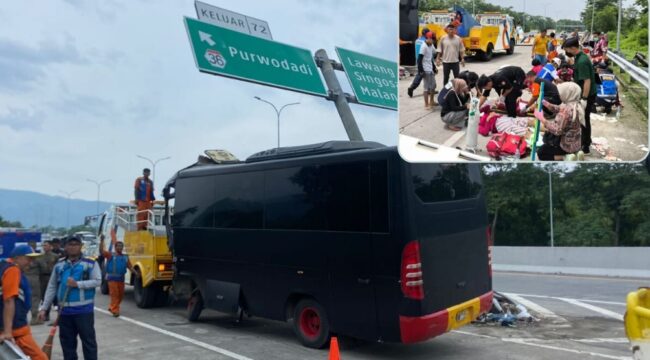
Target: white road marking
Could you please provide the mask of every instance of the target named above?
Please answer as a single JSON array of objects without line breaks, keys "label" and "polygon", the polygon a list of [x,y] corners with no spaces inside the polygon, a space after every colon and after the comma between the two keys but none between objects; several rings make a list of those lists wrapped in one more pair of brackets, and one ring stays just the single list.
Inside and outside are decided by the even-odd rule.
[{"label": "white road marking", "polygon": [[538,304],[524,298],[516,294],[506,293],[502,293],[506,296],[510,298],[516,302],[521,304],[527,308],[539,314],[543,317],[548,318],[554,318],[565,322],[567,321],[550,310]]},{"label": "white road marking", "polygon": [[[574,299],[576,300],[589,303],[603,304],[610,305],[615,305],[626,306],[626,303],[622,302],[616,302],[599,300],[583,299]],[[560,299],[560,297],[556,297],[544,295],[523,294],[517,293],[509,293],[507,294],[513,295],[517,295],[521,297],[543,298],[548,299]]]},{"label": "white road marking", "polygon": [[624,356],[618,356],[580,350],[565,348],[557,346],[545,344],[536,343],[533,341],[546,341],[546,340],[530,338],[532,339],[514,338],[502,338],[463,331],[453,330],[452,333],[457,333],[459,334],[477,337],[498,340],[527,346],[538,347],[553,350],[567,352],[576,354],[587,355],[608,359],[619,360],[632,360],[632,357]]},{"label": "white road marking", "polygon": [[505,342],[509,342],[524,345],[554,350],[568,352],[578,354],[582,354],[609,359],[620,360],[632,360],[632,357],[624,356],[618,356],[605,354],[573,349],[570,349],[552,345],[535,343],[531,342],[528,339],[501,338],[501,340]]},{"label": "white road marking", "polygon": [[[126,321],[141,327],[184,341],[203,348],[223,355],[237,360],[254,360],[252,359],[235,353],[228,350],[205,343],[173,332],[168,331],[146,323],[133,319],[121,315],[118,319]],[[95,307],[95,310],[101,313],[112,316],[108,311]]]},{"label": "white road marking", "polygon": [[601,314],[607,317],[623,321],[623,314],[616,313],[607,309],[595,306],[575,299],[563,298],[558,298],[558,299],[577,306],[582,307]]},{"label": "white road marking", "polygon": [[629,339],[625,338],[594,338],[592,339],[571,339],[571,341],[581,342],[586,343],[610,343],[623,344],[627,344],[630,342]]},{"label": "white road marking", "polygon": [[449,138],[442,144],[445,146],[450,147],[454,147],[454,144],[464,136],[465,136],[466,132],[467,131],[458,131]]}]

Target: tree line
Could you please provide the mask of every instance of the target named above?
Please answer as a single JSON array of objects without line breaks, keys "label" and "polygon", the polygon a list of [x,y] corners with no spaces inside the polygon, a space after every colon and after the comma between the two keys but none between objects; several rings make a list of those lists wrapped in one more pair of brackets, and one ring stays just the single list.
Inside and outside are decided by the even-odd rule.
[{"label": "tree line", "polygon": [[553,200],[554,245],[559,246],[650,246],[650,175],[644,166],[633,164],[544,165],[511,164],[507,165],[485,165],[483,170],[489,218],[492,224],[492,234],[495,245],[522,246],[546,246],[550,244],[549,171],[551,175]]}]

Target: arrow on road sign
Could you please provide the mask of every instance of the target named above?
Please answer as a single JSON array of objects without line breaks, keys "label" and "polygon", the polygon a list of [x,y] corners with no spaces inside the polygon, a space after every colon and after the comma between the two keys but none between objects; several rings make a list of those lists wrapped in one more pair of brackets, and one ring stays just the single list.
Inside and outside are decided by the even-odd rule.
[{"label": "arrow on road sign", "polygon": [[205,42],[207,42],[209,46],[214,46],[216,43],[212,40],[211,36],[213,35],[200,31],[198,31],[200,39],[200,41]]}]

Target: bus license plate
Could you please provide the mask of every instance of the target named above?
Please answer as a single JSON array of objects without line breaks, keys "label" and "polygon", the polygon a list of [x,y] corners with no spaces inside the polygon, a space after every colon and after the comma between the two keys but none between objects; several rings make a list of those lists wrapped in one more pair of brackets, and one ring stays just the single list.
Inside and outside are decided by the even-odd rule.
[{"label": "bus license plate", "polygon": [[456,314],[456,322],[460,323],[464,321],[466,319],[467,315],[467,309],[461,311]]}]

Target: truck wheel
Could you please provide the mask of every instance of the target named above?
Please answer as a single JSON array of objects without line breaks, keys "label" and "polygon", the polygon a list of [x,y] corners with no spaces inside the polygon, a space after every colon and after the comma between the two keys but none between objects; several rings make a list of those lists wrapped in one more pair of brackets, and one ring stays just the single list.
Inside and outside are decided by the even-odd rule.
[{"label": "truck wheel", "polygon": [[510,48],[506,51],[507,55],[511,55],[514,54],[516,43],[514,39],[510,39]]},{"label": "truck wheel", "polygon": [[153,306],[155,302],[157,292],[157,288],[156,284],[152,284],[147,287],[143,287],[142,282],[142,276],[136,276],[134,280],[134,295],[135,301],[137,306],[141,308],[149,308]]},{"label": "truck wheel", "polygon": [[106,279],[104,278],[103,278],[101,283],[100,290],[103,295],[108,295],[109,293],[108,283]]},{"label": "truck wheel", "polygon": [[187,308],[187,317],[188,321],[193,322],[197,321],[204,307],[202,295],[199,290],[195,290],[188,301]]},{"label": "truck wheel", "polygon": [[158,290],[155,299],[155,306],[163,307],[168,305],[169,297],[169,291],[165,291],[164,287],[162,286],[157,286]]},{"label": "truck wheel", "polygon": [[328,319],[325,310],[319,303],[312,299],[307,298],[299,301],[294,309],[293,318],[293,329],[302,344],[307,347],[319,349],[327,345],[330,338],[330,328]]},{"label": "truck wheel", "polygon": [[488,61],[492,59],[493,55],[493,45],[490,43],[489,43],[485,52],[481,52],[479,56],[480,60],[483,61]]}]

